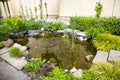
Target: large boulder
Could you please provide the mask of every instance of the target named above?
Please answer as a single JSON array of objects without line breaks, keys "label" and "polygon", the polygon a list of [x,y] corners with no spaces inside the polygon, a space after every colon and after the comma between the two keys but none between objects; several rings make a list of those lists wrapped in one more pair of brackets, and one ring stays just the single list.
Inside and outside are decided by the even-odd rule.
[{"label": "large boulder", "polygon": [[14,43],[15,42],[11,39],[6,40],[8,41],[3,41],[3,42],[5,45],[5,47],[11,47]]}]

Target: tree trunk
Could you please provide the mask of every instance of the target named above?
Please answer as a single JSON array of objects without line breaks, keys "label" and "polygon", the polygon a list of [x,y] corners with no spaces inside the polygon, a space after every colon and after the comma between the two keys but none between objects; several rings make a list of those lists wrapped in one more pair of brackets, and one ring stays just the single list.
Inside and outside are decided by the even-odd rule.
[{"label": "tree trunk", "polygon": [[42,21],[43,19],[43,5],[41,4],[43,4],[42,0],[40,0],[40,9],[41,7],[40,12],[40,17]]},{"label": "tree trunk", "polygon": [[9,17],[11,17],[10,9],[9,6],[8,1],[6,1],[7,9],[8,9]]},{"label": "tree trunk", "polygon": [[7,11],[5,6],[5,2],[3,0],[2,2],[5,10],[6,18],[7,16]]},{"label": "tree trunk", "polygon": [[116,0],[114,0],[113,5],[112,16],[114,16],[114,14],[115,4]]}]

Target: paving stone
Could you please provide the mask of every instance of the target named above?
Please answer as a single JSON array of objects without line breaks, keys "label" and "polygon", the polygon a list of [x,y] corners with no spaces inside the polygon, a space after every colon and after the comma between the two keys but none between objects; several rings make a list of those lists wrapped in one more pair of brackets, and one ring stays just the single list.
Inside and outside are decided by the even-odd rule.
[{"label": "paving stone", "polygon": [[101,51],[97,51],[97,53],[92,62],[93,63],[103,62],[107,62],[108,54],[108,52]]},{"label": "paving stone", "polygon": [[2,58],[6,61],[12,65],[17,69],[19,70],[23,68],[27,63],[27,62],[24,57],[20,58],[14,58],[10,57],[9,53],[8,53],[1,55],[1,59]]},{"label": "paving stone", "polygon": [[3,47],[5,48],[0,49],[0,55],[8,52],[8,48],[7,47]]},{"label": "paving stone", "polygon": [[0,63],[0,80],[30,80],[30,78],[25,74],[21,71],[16,71],[18,70],[12,67],[12,66],[7,63],[3,61],[3,62]]},{"label": "paving stone", "polygon": [[109,55],[109,56],[108,60],[111,61],[115,61],[119,59],[120,59],[120,51],[114,50],[110,50]]},{"label": "paving stone", "polygon": [[0,56],[0,62],[4,61],[3,60]]}]

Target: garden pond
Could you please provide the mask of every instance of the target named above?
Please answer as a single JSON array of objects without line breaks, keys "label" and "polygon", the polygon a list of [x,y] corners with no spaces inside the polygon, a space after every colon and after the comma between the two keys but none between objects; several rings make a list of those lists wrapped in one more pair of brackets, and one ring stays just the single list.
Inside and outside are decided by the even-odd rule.
[{"label": "garden pond", "polygon": [[83,41],[81,41],[76,38],[74,40],[74,44],[71,43],[73,43],[72,38],[73,37],[63,37],[63,34],[55,34],[52,32],[46,32],[42,33],[38,35],[31,37],[24,38],[20,38],[16,40],[16,43],[18,43],[22,45],[25,45],[30,47],[29,51],[29,55],[27,55],[31,58],[36,58],[40,57],[44,59],[46,59],[46,61],[51,61],[49,62],[57,63],[57,67],[58,66],[63,69],[71,69],[73,67],[84,69],[89,69],[92,64],[91,62],[87,62],[85,58],[85,56],[90,55],[90,54],[95,55],[96,51],[96,50],[92,44],[91,42]]}]

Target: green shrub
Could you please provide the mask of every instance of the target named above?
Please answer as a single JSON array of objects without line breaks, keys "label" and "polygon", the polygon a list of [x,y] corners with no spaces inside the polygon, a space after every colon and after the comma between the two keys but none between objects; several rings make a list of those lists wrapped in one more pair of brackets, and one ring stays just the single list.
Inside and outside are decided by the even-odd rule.
[{"label": "green shrub", "polygon": [[114,26],[114,34],[120,35],[120,19],[117,19],[116,24]]},{"label": "green shrub", "polygon": [[112,49],[116,50],[120,50],[120,36],[118,36],[110,34],[100,34],[102,35],[99,35],[95,38],[94,38],[93,42],[94,46],[98,49],[96,50],[110,51]]},{"label": "green shrub", "polygon": [[66,28],[67,26],[67,25],[61,22],[54,22],[52,26],[52,30],[61,30]]},{"label": "green shrub", "polygon": [[9,38],[9,34],[11,31],[11,27],[7,24],[3,24],[1,25],[0,26],[0,41],[7,40]]},{"label": "green shrub", "polygon": [[79,80],[79,79],[74,77],[72,74],[68,73],[67,73],[63,70],[57,67],[55,67],[52,71],[50,75],[51,76],[45,77],[43,77],[43,80]]},{"label": "green shrub", "polygon": [[118,18],[99,18],[85,17],[71,17],[70,20],[70,28],[72,28],[82,30],[86,30],[90,28],[91,27],[95,28],[102,27],[104,28],[102,29],[106,29],[104,30],[110,33],[120,35],[120,19]]},{"label": "green shrub", "polygon": [[52,30],[53,22],[46,22],[46,20],[43,24],[44,29],[47,30]]},{"label": "green shrub", "polygon": [[92,37],[93,40],[97,35],[104,33],[108,33],[107,32],[103,27],[99,27],[95,28],[94,27],[90,27],[90,28],[86,30],[87,35],[88,37]]},{"label": "green shrub", "polygon": [[31,19],[31,20],[26,21],[25,25],[25,29],[28,30],[37,30],[41,28],[42,26],[41,27],[42,21],[36,21],[35,19]]},{"label": "green shrub", "polygon": [[96,80],[120,80],[120,60],[116,61],[116,62],[112,64],[113,63],[98,63],[93,65],[90,70],[96,75]]},{"label": "green shrub", "polygon": [[34,60],[30,59],[30,60],[25,67],[25,70],[28,72],[33,72],[37,73],[40,69],[42,66],[42,64],[46,61],[41,59],[42,58],[35,58]]},{"label": "green shrub", "polygon": [[60,30],[62,25],[62,23],[60,22],[54,22],[52,26],[52,30]]},{"label": "green shrub", "polygon": [[18,32],[24,30],[25,24],[25,20],[22,19],[18,17],[14,17],[10,18],[7,18],[2,21],[7,24],[12,28],[12,32]]},{"label": "green shrub", "polygon": [[81,78],[79,79],[82,80],[95,80],[96,77],[94,73],[89,70],[83,70],[83,73]]},{"label": "green shrub", "polygon": [[3,19],[0,19],[0,25],[4,24],[3,23]]},{"label": "green shrub", "polygon": [[15,47],[11,47],[13,48],[10,48],[9,53],[11,57],[15,57],[18,58],[22,57],[22,53],[19,48]]},{"label": "green shrub", "polygon": [[47,30],[59,30],[64,29],[68,26],[67,25],[61,22],[46,22],[46,20],[43,24],[44,29]]},{"label": "green shrub", "polygon": [[3,42],[0,42],[0,49],[4,47],[5,46]]},{"label": "green shrub", "polygon": [[91,19],[93,18],[85,17],[79,17],[75,16],[77,17],[71,17],[70,20],[70,28],[78,29],[81,30],[85,30],[89,28],[89,27],[93,25],[90,25],[90,23],[92,20]]}]

